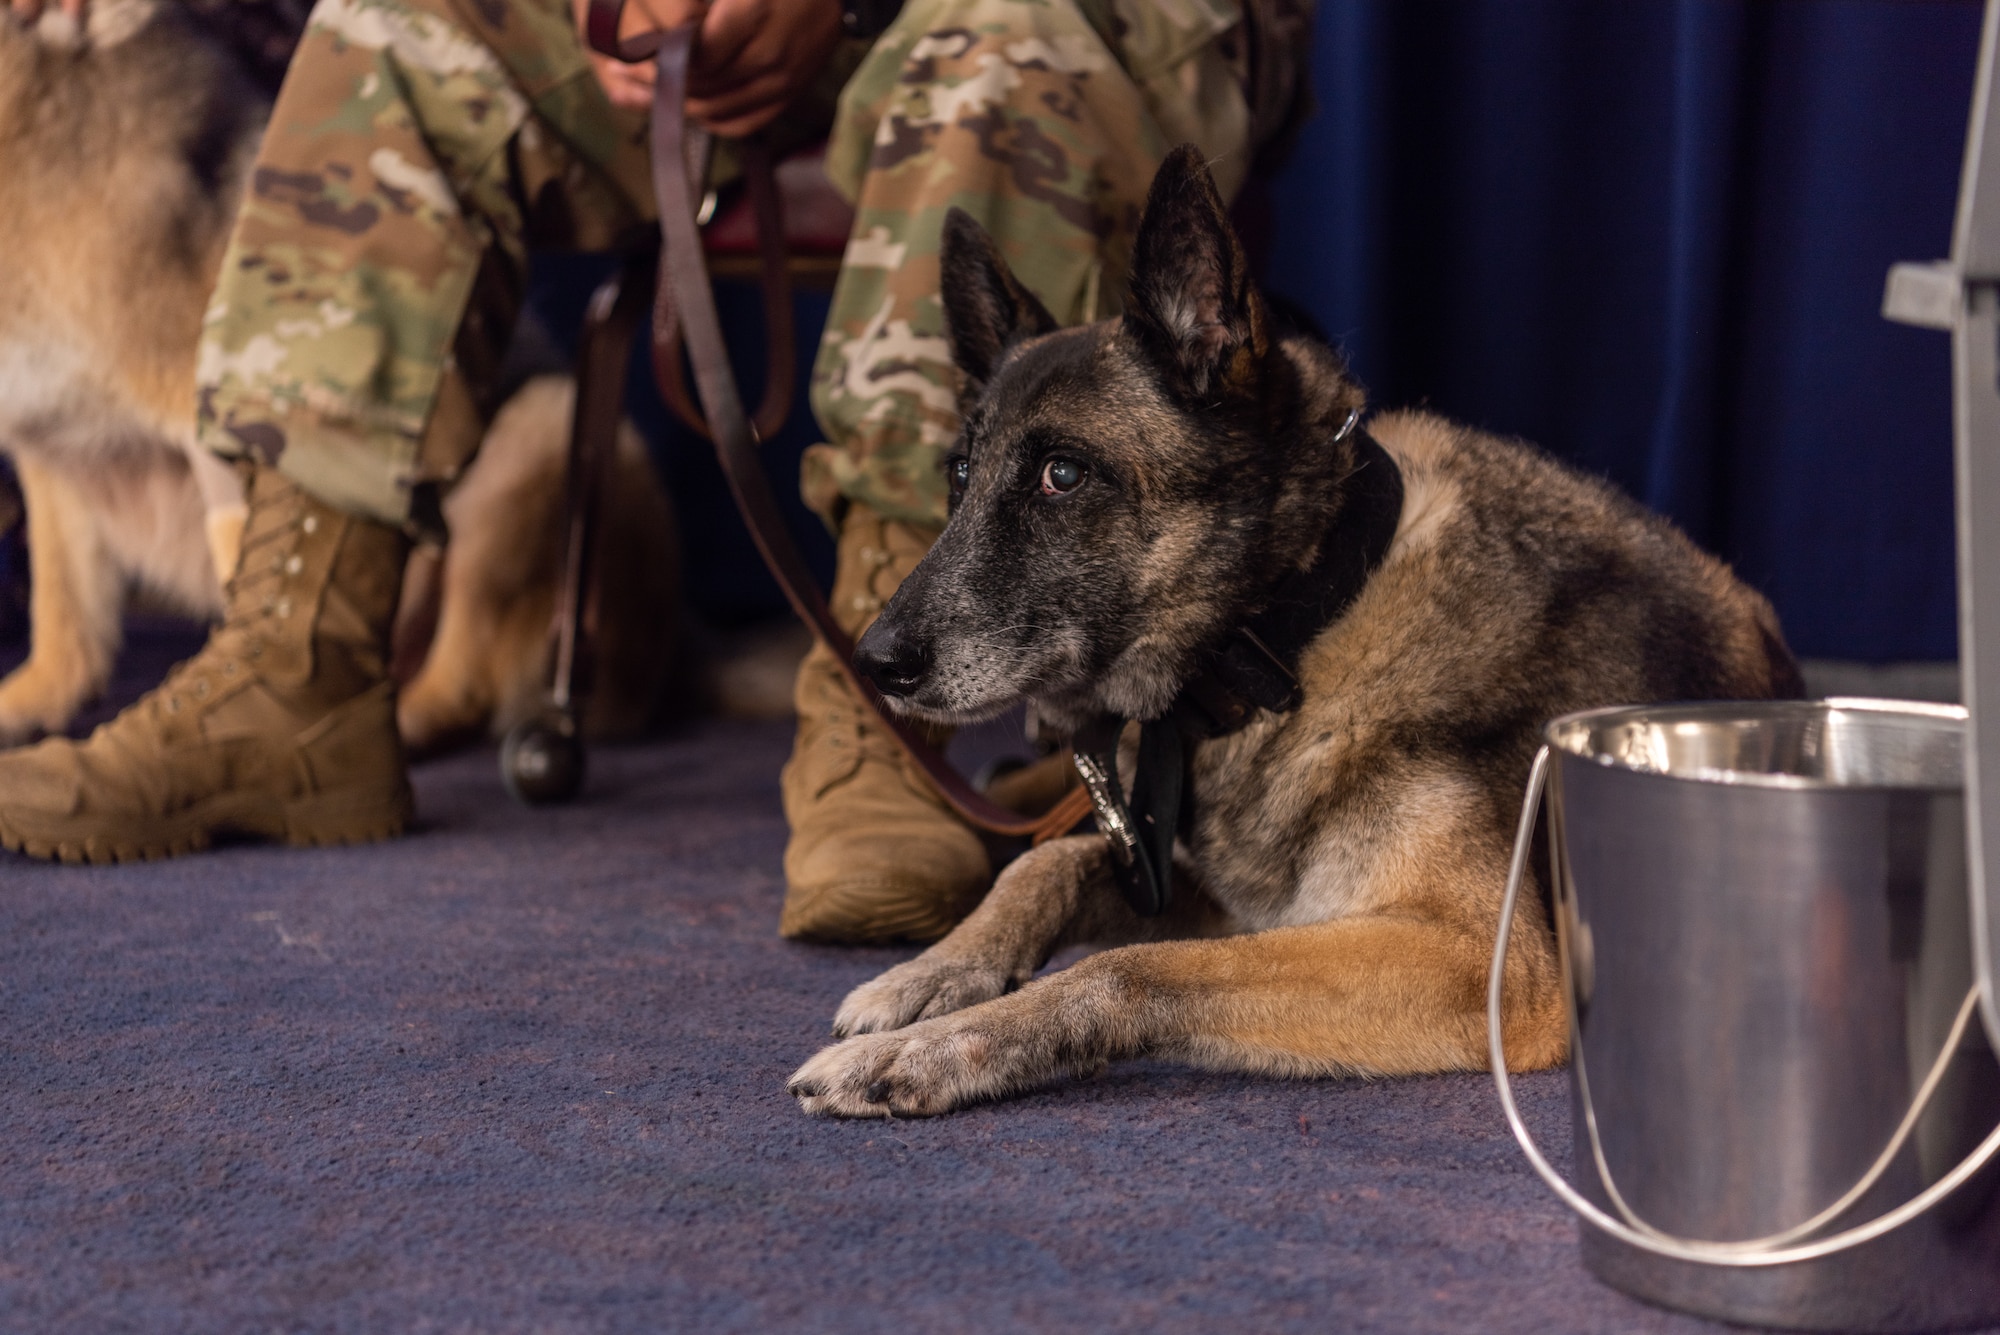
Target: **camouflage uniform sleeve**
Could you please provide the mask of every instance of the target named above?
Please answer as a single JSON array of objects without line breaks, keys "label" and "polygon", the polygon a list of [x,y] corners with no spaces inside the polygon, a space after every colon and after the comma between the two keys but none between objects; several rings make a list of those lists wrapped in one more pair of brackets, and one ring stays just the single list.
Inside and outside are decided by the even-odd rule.
[{"label": "camouflage uniform sleeve", "polygon": [[419,483],[453,476],[477,446],[491,371],[518,312],[530,241],[597,245],[644,214],[647,186],[640,122],[612,110],[592,77],[563,0],[321,0],[313,10],[252,171],[202,331],[196,378],[202,439],[216,453],[270,463],[328,503],[390,522],[407,522]]},{"label": "camouflage uniform sleeve", "polygon": [[963,207],[991,231],[1017,273],[1065,323],[1114,315],[1121,302],[1132,238],[1147,185],[1168,148],[1187,140],[1201,145],[1226,193],[1240,186],[1249,161],[1240,55],[1228,39],[1240,16],[1234,0],[910,0],[842,93],[828,160],[829,170],[858,211],[813,375],[812,406],[829,443],[808,449],[801,471],[806,502],[832,522],[844,498],[862,501],[887,516],[935,525],[944,517],[941,456],[957,429],[955,390],[938,297],[938,250],[943,217],[951,206]]}]

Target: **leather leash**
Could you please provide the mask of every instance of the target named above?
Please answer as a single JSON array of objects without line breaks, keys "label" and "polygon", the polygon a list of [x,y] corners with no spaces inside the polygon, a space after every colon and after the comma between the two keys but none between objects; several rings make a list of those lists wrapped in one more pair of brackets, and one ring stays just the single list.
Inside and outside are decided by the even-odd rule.
[{"label": "leather leash", "polygon": [[[743,173],[757,227],[766,350],[766,376],[762,400],[751,422],[757,440],[774,437],[789,417],[796,371],[792,293],[784,246],[781,211],[767,144],[759,137],[738,144]],[[671,315],[671,305],[662,296],[654,328],[667,331],[653,362],[663,398],[683,423],[702,438],[714,443],[704,416],[689,393],[681,368],[681,332],[677,322],[657,318]],[[696,191],[706,174],[706,163],[689,163]]]},{"label": "leather leash", "polygon": [[[1044,841],[1067,832],[1091,811],[1087,793],[1076,789],[1040,818],[1025,818],[984,797],[902,720],[889,712],[876,688],[853,668],[853,641],[834,620],[776,505],[758,451],[759,433],[744,412],[717,316],[694,209],[710,143],[708,133],[684,122],[686,76],[697,22],[622,42],[617,35],[625,0],[590,0],[586,33],[594,50],[628,63],[651,58],[656,69],[650,151],[662,246],[651,350],[655,376],[670,399],[681,385],[679,359],[684,340],[705,427],[752,539],[795,612],[825,642],[848,681],[949,804],[967,821],[995,833]],[[783,278],[782,220],[768,152],[760,138],[742,141],[744,168],[757,219],[766,283],[767,319],[775,292],[784,294],[789,322],[789,289]]]}]

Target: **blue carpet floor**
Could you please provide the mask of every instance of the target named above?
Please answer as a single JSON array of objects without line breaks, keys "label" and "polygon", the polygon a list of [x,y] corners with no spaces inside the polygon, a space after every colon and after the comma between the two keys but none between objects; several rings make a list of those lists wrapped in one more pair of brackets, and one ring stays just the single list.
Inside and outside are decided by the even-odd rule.
[{"label": "blue carpet floor", "polygon": [[[596,750],[585,799],[571,808],[527,813],[504,797],[490,753],[464,755],[419,770],[420,829],[391,845],[313,853],[245,845],[166,865],[81,870],[0,857],[0,1330],[21,1331],[1234,1330],[1428,1332],[1689,1332],[1724,1328],[1645,1307],[1597,1284],[1578,1266],[1573,1224],[1524,1166],[1485,1077],[1282,1083],[1126,1063],[1093,1080],[934,1121],[841,1123],[807,1120],[783,1090],[785,1076],[820,1044],[840,996],[907,952],[799,946],[776,938],[783,831],[775,782],[788,727],[713,723],[640,747]],[[1523,1079],[1528,1117],[1551,1148],[1568,1142],[1564,1077]]]}]

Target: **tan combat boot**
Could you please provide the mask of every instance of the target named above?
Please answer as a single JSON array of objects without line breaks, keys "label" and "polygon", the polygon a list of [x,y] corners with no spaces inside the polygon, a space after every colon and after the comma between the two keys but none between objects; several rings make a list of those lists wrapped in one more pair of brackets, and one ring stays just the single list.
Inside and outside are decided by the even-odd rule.
[{"label": "tan combat boot", "polygon": [[58,738],[0,757],[0,843],[38,857],[101,863],[170,856],[205,848],[218,833],[245,834],[307,845],[377,840],[402,831],[412,807],[386,668],[386,645],[408,544],[396,528],[333,510],[267,467],[253,473],[237,569],[227,588],[225,618],[197,655],[175,668],[163,684],[81,742]]},{"label": "tan combat boot", "polygon": [[[780,924],[781,935],[839,942],[926,941],[940,937],[971,911],[991,881],[991,867],[982,840],[954,814],[853,689],[826,648],[816,643],[801,665],[794,693],[799,722],[793,753],[780,779],[791,834],[784,858],[787,893]],[[842,526],[831,602],[834,617],[852,636],[858,637],[935,539],[937,530],[885,519],[855,503]]]}]

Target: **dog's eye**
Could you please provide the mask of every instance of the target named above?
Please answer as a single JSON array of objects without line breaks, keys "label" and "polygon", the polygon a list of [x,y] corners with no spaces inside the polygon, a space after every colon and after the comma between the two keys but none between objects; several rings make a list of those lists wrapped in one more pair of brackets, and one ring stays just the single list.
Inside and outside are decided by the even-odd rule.
[{"label": "dog's eye", "polygon": [[1085,475],[1082,465],[1070,459],[1056,458],[1045,463],[1040,479],[1040,489],[1044,495],[1057,495],[1074,490],[1082,481]]},{"label": "dog's eye", "polygon": [[963,493],[969,482],[969,457],[958,456],[947,460],[945,467],[949,491],[955,497]]}]

